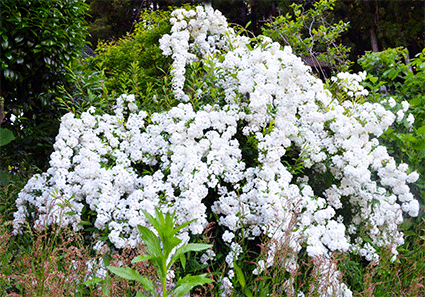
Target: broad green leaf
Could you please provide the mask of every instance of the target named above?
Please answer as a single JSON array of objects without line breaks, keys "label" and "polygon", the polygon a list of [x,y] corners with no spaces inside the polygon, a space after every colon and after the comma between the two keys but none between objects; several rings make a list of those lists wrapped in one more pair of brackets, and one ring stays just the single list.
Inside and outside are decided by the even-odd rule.
[{"label": "broad green leaf", "polygon": [[128,267],[119,267],[107,266],[107,269],[114,273],[115,274],[127,280],[135,281],[141,278],[140,274],[136,271]]},{"label": "broad green leaf", "polygon": [[131,262],[132,263],[136,263],[145,261],[149,260],[154,256],[147,254],[145,255],[140,255],[134,258]]},{"label": "broad green leaf", "polygon": [[171,296],[176,297],[180,297],[190,292],[191,289],[197,286],[198,286],[213,282],[213,280],[209,278],[205,277],[205,274],[201,275],[195,276],[190,275],[186,275],[183,279],[180,279],[177,283],[176,287],[171,291]]},{"label": "broad green leaf", "polygon": [[115,274],[127,280],[132,280],[140,282],[143,286],[146,289],[153,292],[154,290],[154,286],[151,280],[147,278],[142,276],[136,271],[135,270],[128,267],[122,268],[124,267],[117,267],[107,266],[108,271],[109,270]]},{"label": "broad green leaf", "polygon": [[2,146],[6,145],[15,139],[15,137],[12,132],[12,131],[6,128],[0,128],[0,146]]},{"label": "broad green leaf", "polygon": [[169,265],[170,267],[170,264],[175,262],[179,257],[180,259],[180,255],[193,251],[194,252],[202,251],[213,247],[209,244],[203,244],[191,243],[189,244],[184,245],[177,249],[170,262]]},{"label": "broad green leaf", "polygon": [[378,78],[371,75],[368,75],[368,79],[374,84],[377,82]]},{"label": "broad green leaf", "polygon": [[174,236],[170,238],[166,237],[163,240],[163,246],[164,254],[167,258],[168,256],[172,250],[174,248],[179,245],[182,241],[182,240]]},{"label": "broad green leaf", "polygon": [[159,239],[152,231],[145,227],[140,225],[137,226],[139,230],[142,234],[142,238],[144,241],[149,253],[156,257],[161,257],[159,256],[163,255],[160,244],[160,240]]}]

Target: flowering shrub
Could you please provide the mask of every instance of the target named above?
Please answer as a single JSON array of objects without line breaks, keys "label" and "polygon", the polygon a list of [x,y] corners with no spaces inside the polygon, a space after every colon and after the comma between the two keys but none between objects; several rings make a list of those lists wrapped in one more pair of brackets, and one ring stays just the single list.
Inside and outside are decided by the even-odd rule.
[{"label": "flowering shrub", "polygon": [[[172,86],[175,96],[181,103],[166,112],[150,114],[140,108],[133,95],[122,95],[117,98],[113,114],[100,114],[93,106],[78,117],[71,113],[64,115],[47,172],[33,176],[16,201],[18,210],[15,214],[16,233],[20,223],[30,217],[38,229],[56,222],[79,230],[89,211],[94,215],[94,228],[108,235],[108,240],[117,248],[136,245],[140,240],[137,225],[150,226],[142,211],[153,214],[156,206],[167,212],[176,212],[177,225],[197,219],[178,236],[186,243],[191,235],[201,234],[210,221],[216,220],[224,231],[222,240],[231,248],[225,259],[229,268],[233,268],[234,261],[244,252],[237,238],[257,238],[263,234],[279,240],[289,236],[290,247],[295,256],[304,247],[309,256],[317,259],[318,270],[337,275],[334,265],[325,259],[332,251],[353,252],[370,260],[379,258],[377,249],[391,245],[393,254],[397,254],[396,248],[403,243],[403,235],[396,229],[403,221],[403,212],[411,216],[418,215],[418,203],[410,192],[408,184],[419,178],[417,172],[409,173],[407,164],[397,165],[377,139],[397,117],[378,103],[335,100],[320,80],[310,74],[310,69],[286,47],[282,49],[265,36],[253,40],[235,33],[220,13],[209,8],[196,7],[196,11],[180,9],[173,11],[171,35],[164,35],[160,41],[160,48],[173,58]],[[350,290],[343,284],[334,285],[339,280],[336,275],[327,292],[350,296]],[[296,257],[291,257],[287,262],[288,272],[297,267]],[[269,253],[259,270],[273,263],[273,253]],[[229,283],[227,276],[222,283]]]},{"label": "flowering shrub", "polygon": [[[425,171],[425,71],[425,49],[407,64],[409,55],[407,49],[403,48],[389,48],[384,51],[376,53],[369,52],[359,59],[359,64],[368,74],[367,79],[361,83],[370,90],[369,99],[375,102],[381,102],[397,114],[397,121],[386,131],[381,139],[383,144],[387,147],[390,154],[398,160],[408,163],[411,168],[415,170],[420,174],[420,179],[411,186],[412,193],[415,193],[418,199],[422,198],[421,203],[421,214],[424,210],[425,196],[425,181],[424,177]],[[406,112],[406,116],[402,115]]]}]

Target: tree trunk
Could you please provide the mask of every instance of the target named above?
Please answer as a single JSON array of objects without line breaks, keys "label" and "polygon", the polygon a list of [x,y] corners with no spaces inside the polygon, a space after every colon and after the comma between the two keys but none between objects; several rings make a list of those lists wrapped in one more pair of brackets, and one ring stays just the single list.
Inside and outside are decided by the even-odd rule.
[{"label": "tree trunk", "polygon": [[375,30],[376,29],[372,28],[370,30],[370,35],[372,50],[373,52],[377,52],[379,51],[378,42]]}]

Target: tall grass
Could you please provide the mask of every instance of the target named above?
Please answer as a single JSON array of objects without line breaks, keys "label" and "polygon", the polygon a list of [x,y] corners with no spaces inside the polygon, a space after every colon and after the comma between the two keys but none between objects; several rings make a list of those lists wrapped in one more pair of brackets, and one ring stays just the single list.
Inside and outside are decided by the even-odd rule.
[{"label": "tall grass", "polygon": [[[36,231],[27,226],[22,234],[16,236],[12,234],[12,216],[14,209],[14,200],[23,183],[14,183],[0,189],[1,202],[0,227],[0,296],[135,296],[135,292],[143,289],[133,282],[128,281],[111,274],[104,269],[105,265],[135,268],[141,275],[157,280],[155,268],[146,262],[131,264],[131,259],[145,252],[142,244],[135,249],[128,248],[113,252],[105,248],[98,252],[93,251],[94,242],[88,243],[84,233],[55,226],[47,230]],[[332,261],[339,269],[328,271],[350,287],[355,296],[425,296],[425,221],[423,217],[408,220],[403,226],[405,234],[405,244],[398,249],[400,253],[396,260],[392,259],[391,249],[383,247],[379,261],[368,262],[358,256],[338,253],[332,254]],[[289,234],[279,241],[272,241],[265,238],[255,246],[248,246],[253,251],[240,259],[234,270],[235,275],[232,281],[232,289],[228,290],[231,296],[304,296],[298,292],[303,291],[306,296],[333,296],[325,293],[331,284],[325,280],[332,279],[332,275],[325,275],[318,270],[321,258],[311,259],[299,257],[298,266],[289,272],[285,264],[289,258],[297,256],[289,247],[291,238]],[[198,267],[208,273],[216,282],[193,289],[192,296],[220,296],[223,288],[221,281],[225,264],[215,265]],[[258,261],[266,258],[271,248],[275,258],[274,263],[257,275],[252,274],[252,268],[258,266]],[[187,259],[186,271],[179,265],[175,267],[177,275],[183,275],[190,266],[189,262],[196,263],[198,255],[193,255]],[[215,239],[211,231],[215,228],[208,228],[203,237],[195,240],[206,243],[214,243]],[[220,262],[220,254],[215,258]]]}]

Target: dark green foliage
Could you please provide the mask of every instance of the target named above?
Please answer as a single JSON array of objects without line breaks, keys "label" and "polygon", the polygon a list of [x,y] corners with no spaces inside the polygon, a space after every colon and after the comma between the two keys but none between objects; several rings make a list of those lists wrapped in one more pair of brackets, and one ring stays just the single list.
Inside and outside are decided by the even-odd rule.
[{"label": "dark green foliage", "polygon": [[352,42],[356,44],[357,54],[361,54],[365,50],[372,50],[374,42],[378,51],[393,47],[403,46],[408,48],[411,53],[415,54],[421,51],[425,45],[424,14],[425,10],[424,1],[420,0],[400,0],[396,1],[362,0],[354,0],[352,1],[339,1],[335,11],[347,21],[350,21],[351,28],[351,32],[348,37]]},{"label": "dark green foliage", "polygon": [[[82,47],[87,34],[84,24],[84,17],[88,6],[81,0],[43,0],[25,1],[3,0],[0,7],[1,17],[0,33],[1,37],[1,92],[0,96],[4,98],[4,106],[5,116],[3,125],[12,131],[17,140],[1,148],[2,159],[0,166],[14,165],[16,167],[27,167],[34,165],[40,168],[45,168],[59,124],[60,113],[53,99],[53,95],[57,87],[64,83],[65,66],[74,58],[78,56]],[[14,122],[10,119],[12,115],[17,118]]]}]

